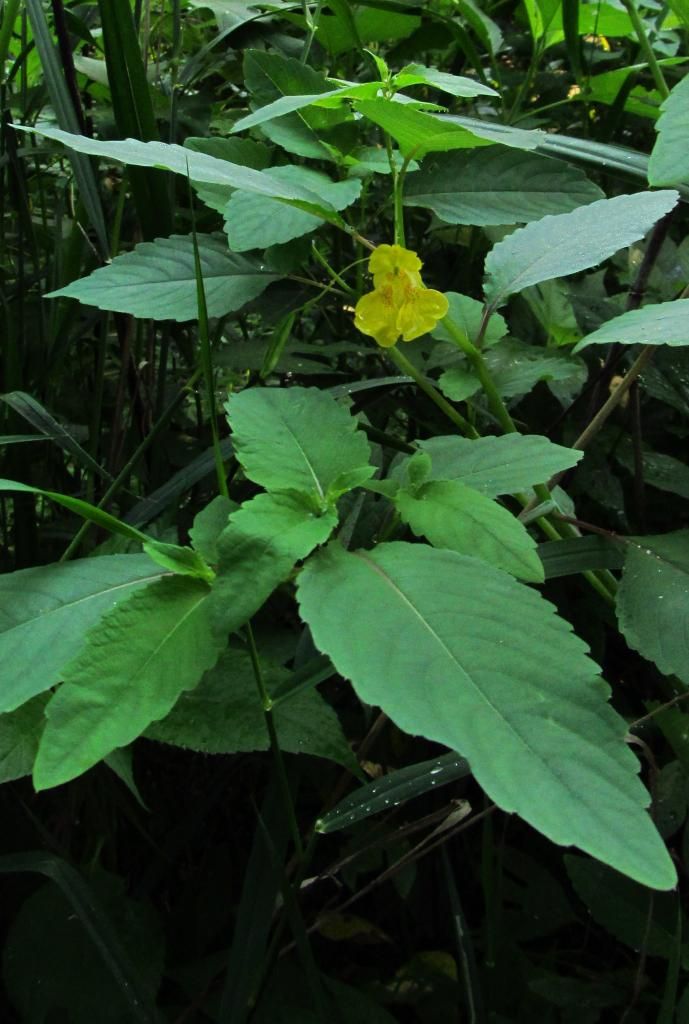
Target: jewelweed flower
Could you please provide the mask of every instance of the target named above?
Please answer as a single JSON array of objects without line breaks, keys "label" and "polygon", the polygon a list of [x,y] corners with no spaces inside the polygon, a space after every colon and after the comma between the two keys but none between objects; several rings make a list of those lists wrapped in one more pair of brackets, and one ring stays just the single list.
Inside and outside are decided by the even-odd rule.
[{"label": "jewelweed flower", "polygon": [[448,313],[448,301],[443,294],[424,285],[420,273],[423,264],[416,253],[398,245],[382,244],[374,250],[369,260],[369,269],[373,277],[374,290],[361,297],[355,308],[355,326],[363,333],[372,337],[383,347],[392,347],[400,339],[409,342],[430,331]]}]

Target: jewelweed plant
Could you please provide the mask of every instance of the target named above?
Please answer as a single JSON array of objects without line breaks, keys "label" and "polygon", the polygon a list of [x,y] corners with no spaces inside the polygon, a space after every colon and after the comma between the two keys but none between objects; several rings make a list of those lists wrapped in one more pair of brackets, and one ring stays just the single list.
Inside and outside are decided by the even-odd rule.
[{"label": "jewelweed plant", "polygon": [[[18,1020],[266,1022],[517,1021],[685,1021],[689,1005],[681,886],[688,858],[689,468],[689,253],[684,205],[689,195],[688,15],[682,4],[457,0],[246,4],[215,0],[73,3],[6,0],[0,11],[3,123],[4,478],[1,482],[5,546],[0,587],[0,774],[11,828],[0,870],[48,876],[42,887],[27,886],[9,918],[3,967],[9,1010]],[[357,942],[385,950],[375,965]]]}]

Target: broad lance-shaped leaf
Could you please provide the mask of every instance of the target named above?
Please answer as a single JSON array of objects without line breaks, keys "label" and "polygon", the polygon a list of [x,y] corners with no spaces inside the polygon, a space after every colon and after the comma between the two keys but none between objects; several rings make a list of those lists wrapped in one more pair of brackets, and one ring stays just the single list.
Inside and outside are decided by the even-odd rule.
[{"label": "broad lance-shaped leaf", "polygon": [[573,350],[576,352],[592,344],[632,344],[684,346],[689,345],[689,302],[686,298],[657,304],[649,305],[642,308],[626,312],[605,323],[595,331],[583,338]]},{"label": "broad lance-shaped leaf", "polygon": [[430,480],[457,480],[489,497],[519,493],[538,483],[544,483],[557,473],[575,466],[583,456],[582,452],[557,445],[540,435],[527,435],[510,434],[499,436],[492,436],[471,440],[454,435],[440,436],[418,442],[419,448],[431,457]]},{"label": "broad lance-shaped leaf", "polygon": [[628,644],[646,658],[655,663],[663,673],[676,675],[689,685],[689,530],[680,530],[666,535],[631,538],[628,543],[622,580],[618,591],[616,608],[620,628]]},{"label": "broad lance-shaped leaf", "polygon": [[130,555],[110,555],[27,569],[0,576],[0,712],[12,711],[36,695],[44,692],[61,681],[61,670],[77,653],[87,632],[104,614],[145,584],[161,579],[165,573],[144,554]]},{"label": "broad lance-shaped leaf", "polygon": [[620,195],[612,199],[603,199],[565,214],[545,217],[517,230],[495,246],[487,257],[485,265],[486,272],[485,295],[491,308],[497,308],[512,294],[540,282],[569,275],[596,265],[622,248],[642,238],[653,225],[676,205],[679,195],[675,190]]},{"label": "broad lance-shaped leaf", "polygon": [[402,519],[417,536],[425,536],[433,546],[472,555],[527,581],[542,582],[544,578],[543,567],[538,556],[536,543],[521,522],[505,508],[486,496],[455,480],[438,480],[425,483],[412,491],[400,489],[395,498],[395,503]]},{"label": "broad lance-shaped leaf", "polygon": [[[165,719],[152,725],[145,734],[147,738],[210,754],[226,754],[269,749],[268,732],[250,657],[246,652],[229,648],[193,691],[182,695],[173,709]],[[274,709],[273,718],[281,749],[295,754],[305,753],[331,760],[356,773],[358,766],[344,735],[337,714],[315,688],[297,695]],[[261,659],[261,666],[268,691],[291,675],[290,671]]]},{"label": "broad lance-shaped leaf", "polygon": [[[88,276],[48,294],[47,298],[68,297],[102,309],[128,313],[137,317],[183,322],[198,318],[197,287],[192,236],[172,236],[138,244],[133,251],[122,254],[107,265],[99,268]],[[200,259],[209,316],[218,317],[237,310],[256,297],[270,284],[279,279],[280,275],[268,272],[257,261],[229,252],[226,238],[201,234],[198,238]],[[297,210],[297,214],[308,216]]]},{"label": "broad lance-shaped leaf", "polygon": [[494,146],[487,149],[441,154],[425,160],[420,171],[410,176],[405,186],[404,204],[430,209],[444,222],[452,224],[495,225],[530,222],[547,215],[568,212],[584,204],[603,198],[603,192],[586,177],[583,172],[563,162],[527,152],[515,152],[503,146]]},{"label": "broad lance-shaped leaf", "polygon": [[307,557],[315,547],[326,542],[337,524],[337,513],[333,507],[318,515],[300,494],[263,493],[243,504],[230,518],[230,523],[217,539],[218,571],[209,602],[209,616],[216,635],[221,638],[238,629],[260,608],[270,595],[288,576],[297,562]]},{"label": "broad lance-shaped leaf", "polygon": [[204,582],[181,577],[169,577],[140,590],[105,616],[90,632],[80,652],[63,670],[63,683],[46,708],[47,721],[34,768],[34,784],[38,790],[56,786],[82,774],[116,748],[134,741],[153,721],[165,717],[183,691],[195,687],[204,672],[214,664],[223,646],[212,637],[207,606],[210,589]]},{"label": "broad lance-shaped leaf", "polygon": [[672,89],[670,96],[661,105],[661,114],[656,124],[658,136],[650,156],[648,171],[648,179],[651,186],[675,185],[689,182],[689,78],[685,77]]},{"label": "broad lance-shaped leaf", "polygon": [[312,496],[321,504],[369,478],[375,470],[369,465],[370,449],[364,433],[357,430],[357,420],[330,395],[317,389],[294,387],[286,389],[253,387],[231,396],[226,406],[233,435],[236,456],[250,479],[269,490],[296,490]]},{"label": "broad lance-shaped leaf", "polygon": [[216,158],[204,153],[195,152],[178,145],[155,142],[142,142],[132,139],[109,142],[72,134],[40,123],[36,128],[28,129],[43,137],[60,142],[74,150],[93,156],[102,156],[125,164],[165,169],[196,181],[214,184],[222,184],[304,205],[328,219],[335,214],[317,195],[302,189],[293,187],[272,178],[269,172],[257,170]]},{"label": "broad lance-shaped leaf", "polygon": [[473,558],[416,544],[384,543],[374,550],[349,553],[334,542],[307,563],[299,578],[299,605],[319,650],[327,653],[340,673],[351,680],[361,700],[381,707],[404,731],[425,736],[465,755],[479,784],[502,809],[518,814],[556,843],[576,846],[651,888],[668,889],[677,882],[674,866],[645,809],[650,799],[637,776],[638,762],[625,743],[626,724],[608,704],[609,690],[580,640],[549,602],[505,573]]},{"label": "broad lance-shaped leaf", "polygon": [[[366,117],[391,135],[397,141],[403,156],[421,158],[428,153],[472,148],[490,145],[496,141],[495,134],[490,125],[483,126],[479,120],[473,120],[470,127],[414,109],[409,106],[387,99],[355,100],[355,108]],[[515,129],[509,133],[503,133],[497,141],[519,149],[534,149],[539,143],[539,133]]]},{"label": "broad lance-shaped leaf", "polygon": [[[229,201],[224,211],[225,224],[230,246],[236,252],[254,249],[265,249],[272,245],[285,243],[321,227],[323,221],[312,214],[277,201],[246,192],[236,191]],[[361,190],[361,181],[356,179],[334,182],[321,173],[295,165],[274,168],[272,173],[281,180],[300,184],[318,193],[338,211],[343,210],[357,199]]]}]

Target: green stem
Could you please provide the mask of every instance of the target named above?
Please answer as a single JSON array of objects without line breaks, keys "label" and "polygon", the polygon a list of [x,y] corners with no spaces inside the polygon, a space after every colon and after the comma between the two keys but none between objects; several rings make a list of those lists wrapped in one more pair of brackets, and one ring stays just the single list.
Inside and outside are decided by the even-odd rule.
[{"label": "green stem", "polygon": [[403,205],[403,187],[404,175],[397,170],[394,158],[394,153],[390,136],[386,133],[385,137],[386,147],[392,180],[394,217],[394,243],[405,248],[405,239]]},{"label": "green stem", "polygon": [[417,385],[443,413],[465,436],[476,439],[480,436],[473,426],[442,396],[428,379],[424,377],[400,351],[398,347],[394,346],[385,350],[389,357],[402,371],[413,379]]},{"label": "green stem", "polygon": [[2,21],[0,25],[0,80],[4,80],[4,67],[7,60],[15,22],[20,9],[20,0],[5,0],[2,13]]},{"label": "green stem", "polygon": [[[163,430],[188,394],[189,389],[193,387],[203,373],[199,366],[178,394],[169,405],[114,480],[96,507],[100,509],[104,509],[124,485],[132,471]],[[68,561],[76,554],[84,537],[93,524],[89,521],[85,521],[79,529],[61,557],[60,562]]]},{"label": "green stem", "polygon": [[319,22],[323,0],[318,0],[316,6],[315,15],[311,14],[307,2],[303,3],[304,14],[308,30],[308,35],[300,59],[300,63],[306,64]]},{"label": "green stem", "polygon": [[641,49],[645,57],[657,88],[663,99],[667,99],[670,94],[670,90],[666,82],[661,68],[658,62],[635,4],[634,0],[622,0],[634,28]]},{"label": "green stem", "polygon": [[297,856],[301,859],[304,853],[288,779],[283,757],[274,721],[271,699],[266,689],[252,627],[250,622],[245,625],[251,662],[264,716],[272,753],[274,759],[278,782],[283,796],[284,808],[288,821]]},{"label": "green stem", "polygon": [[326,258],[319,250],[315,242],[312,242],[312,251],[313,255],[333,281],[337,283],[347,293],[351,295],[356,295],[355,290],[348,285],[340,275],[331,267]]},{"label": "green stem", "polygon": [[479,349],[470,341],[448,315],[443,320],[444,325],[456,344],[468,357],[480,381],[484,391],[488,399],[491,410],[506,433],[519,433],[518,429],[515,424],[498,391],[489,369]]},{"label": "green stem", "polygon": [[[461,331],[450,317],[446,316],[442,322],[457,345],[467,356],[471,362],[485,392],[491,409],[506,433],[519,433],[518,429],[500,395],[487,365],[480,350]],[[598,593],[609,603],[614,603],[614,594],[616,587],[616,582],[612,574],[597,573],[586,571],[584,575]],[[575,534],[571,527],[562,523],[554,524],[544,517],[540,517],[537,522],[542,531],[551,539],[561,539]],[[534,485],[535,498],[531,501],[523,495],[517,496],[526,509],[533,508],[537,503],[551,501],[550,486],[543,484]],[[484,333],[490,312],[485,311],[480,334]]]}]

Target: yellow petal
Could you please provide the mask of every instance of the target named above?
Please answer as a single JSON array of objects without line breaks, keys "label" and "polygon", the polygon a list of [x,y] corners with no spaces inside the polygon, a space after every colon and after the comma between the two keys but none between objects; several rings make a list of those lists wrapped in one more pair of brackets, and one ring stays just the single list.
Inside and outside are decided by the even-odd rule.
[{"label": "yellow petal", "polygon": [[398,245],[382,244],[375,249],[369,260],[369,270],[374,276],[402,271],[412,273],[417,272],[422,268],[422,263],[417,254]]},{"label": "yellow petal", "polygon": [[395,343],[399,335],[399,331],[396,326],[397,306],[393,302],[392,289],[384,289],[371,292],[361,297],[355,306],[355,326],[363,333],[374,338],[381,345],[388,347]]},{"label": "yellow petal", "polygon": [[446,297],[440,292],[430,289],[420,289],[415,291],[412,300],[400,309],[397,319],[397,324],[404,341],[411,341],[433,330],[439,320],[445,316],[449,307]]}]

